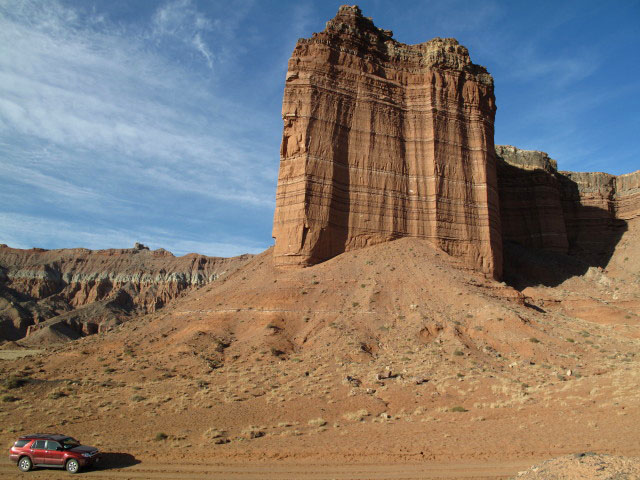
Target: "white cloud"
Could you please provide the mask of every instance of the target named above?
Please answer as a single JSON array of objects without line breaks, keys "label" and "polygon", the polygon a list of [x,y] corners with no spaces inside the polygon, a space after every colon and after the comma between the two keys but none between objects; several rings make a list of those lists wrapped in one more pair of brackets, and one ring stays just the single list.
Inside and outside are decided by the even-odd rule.
[{"label": "white cloud", "polygon": [[[31,138],[31,143],[45,143],[72,150],[95,162],[107,154],[112,160],[105,173],[117,177],[123,169],[143,182],[164,182],[168,189],[189,190],[215,198],[271,208],[273,204],[272,181],[276,174],[277,162],[267,162],[259,139],[249,135],[250,120],[256,123],[260,115],[209,91],[209,85],[199,77],[150,49],[143,36],[124,32],[121,27],[104,25],[99,31],[86,27],[94,23],[52,1],[45,10],[37,3],[24,2],[17,11],[0,19],[0,124],[3,130],[0,139],[12,143],[11,137],[20,136]],[[193,25],[203,31],[211,27],[211,22],[195,11],[190,2],[182,0],[163,6],[154,17],[154,27],[174,36]],[[0,165],[6,173],[24,176],[25,170],[43,168],[65,169],[60,157],[41,157],[36,165],[22,166],[24,155],[0,158]],[[197,30],[191,41],[210,64],[214,56]],[[81,185],[88,179],[77,177],[68,181]]]},{"label": "white cloud", "polygon": [[[235,42],[235,31],[246,9],[218,28],[221,19],[200,14],[189,0],[165,3],[145,22],[133,24],[113,23],[105,13],[66,7],[55,1],[48,2],[46,8],[36,1],[0,2],[0,242],[30,248],[33,244],[63,246],[82,245],[92,248],[132,245],[136,240],[184,253],[195,250],[212,255],[232,255],[263,250],[266,245],[258,245],[248,238],[231,238],[227,243],[225,231],[212,233],[218,241],[209,243],[193,237],[175,219],[194,215],[202,225],[220,225],[224,218],[237,218],[233,211],[247,211],[265,218],[272,214],[279,153],[254,126],[270,122],[264,115],[242,105],[226,93],[218,94],[213,86],[224,73],[210,70]],[[202,67],[182,62],[184,52],[192,51]],[[163,231],[151,231],[151,218],[163,225]],[[218,41],[214,52],[207,40],[213,34]],[[136,224],[125,224],[144,214]],[[173,224],[177,234],[168,234]],[[176,50],[165,50],[169,43]]]},{"label": "white cloud", "polygon": [[184,44],[192,47],[203,57],[210,69],[213,69],[213,55],[210,49],[202,37],[204,33],[212,30],[212,22],[201,13],[197,9],[190,0],[175,0],[165,4],[157,10],[153,18],[154,32],[155,36],[171,36]]},{"label": "white cloud", "polygon": [[[204,255],[228,257],[240,255],[246,253],[260,253],[266,247],[241,239],[230,238],[223,242],[209,242],[183,238],[165,230],[153,229],[134,232],[127,230],[94,226],[90,231],[84,225],[57,219],[51,219],[33,215],[6,213],[0,213],[0,223],[6,230],[0,234],[0,242],[15,248],[20,248],[24,249],[38,247],[45,248],[75,248],[104,249],[106,244],[111,248],[130,248],[137,242],[143,243],[152,249],[165,248],[172,251],[174,255],[179,256],[189,253],[199,253]],[[30,244],[24,238],[37,238],[42,236],[42,232],[51,232],[46,243]],[[12,232],[22,232],[17,234]]]}]

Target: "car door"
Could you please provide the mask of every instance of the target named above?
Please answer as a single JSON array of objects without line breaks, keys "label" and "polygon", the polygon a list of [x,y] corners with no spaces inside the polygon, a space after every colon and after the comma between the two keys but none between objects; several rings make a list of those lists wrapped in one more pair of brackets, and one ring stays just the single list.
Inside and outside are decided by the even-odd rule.
[{"label": "car door", "polygon": [[35,440],[30,448],[31,452],[31,457],[33,464],[45,464],[46,451],[45,447],[46,441],[44,440]]},{"label": "car door", "polygon": [[49,465],[64,465],[64,450],[62,446],[59,442],[51,440],[46,440],[46,452],[45,463]]}]

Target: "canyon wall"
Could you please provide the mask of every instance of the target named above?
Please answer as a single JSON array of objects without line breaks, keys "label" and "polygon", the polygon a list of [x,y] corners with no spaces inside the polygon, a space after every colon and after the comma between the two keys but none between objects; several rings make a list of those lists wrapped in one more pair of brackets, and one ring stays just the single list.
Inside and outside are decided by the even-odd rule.
[{"label": "canyon wall", "polygon": [[207,284],[233,271],[249,259],[251,254],[227,259],[193,254],[177,257],[162,249],[152,251],[140,244],[131,249],[114,249],[94,251],[83,249],[44,250],[40,249],[20,250],[0,244],[0,340],[7,339],[15,340],[57,319],[84,334],[94,333],[104,324],[112,324],[133,313],[138,314],[152,312],[166,304],[184,292]]},{"label": "canyon wall", "polygon": [[618,176],[598,172],[582,173],[558,171],[556,162],[543,152],[522,150],[512,146],[496,146],[498,180],[503,241],[578,256],[591,263],[601,266],[605,265],[628,222],[640,217],[640,171]]},{"label": "canyon wall", "polygon": [[394,40],[390,31],[379,29],[355,7],[343,6],[322,32],[298,41],[288,65],[282,112],[284,124],[273,231],[275,240],[274,259],[279,266],[303,266],[321,262],[345,251],[405,236],[425,238],[452,255],[465,259],[469,265],[497,278],[502,270],[501,235],[493,138],[495,107],[493,80],[485,68],[472,63],[467,50],[455,40],[437,38],[418,45],[405,45]]}]

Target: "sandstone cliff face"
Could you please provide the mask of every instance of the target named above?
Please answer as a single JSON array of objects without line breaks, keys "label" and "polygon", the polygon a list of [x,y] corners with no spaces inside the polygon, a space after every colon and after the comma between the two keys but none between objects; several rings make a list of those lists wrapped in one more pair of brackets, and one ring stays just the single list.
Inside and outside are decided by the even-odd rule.
[{"label": "sandstone cliff face", "polygon": [[322,32],[298,41],[288,65],[282,112],[284,125],[273,232],[275,243],[274,257],[277,265],[312,265],[349,250],[406,236],[423,238],[489,275],[499,277],[501,273],[501,236],[493,139],[495,108],[492,78],[483,67],[472,64],[467,49],[453,39],[436,39],[417,45],[405,45],[394,40],[390,31],[379,29],[355,7],[343,6]]},{"label": "sandstone cliff face", "polygon": [[597,172],[593,173],[582,173],[557,171],[557,164],[543,152],[521,150],[511,146],[496,146],[498,179],[503,240],[517,243],[521,245],[580,256],[599,265],[605,264],[628,222],[640,216],[640,171],[620,176]]},{"label": "sandstone cliff face", "polygon": [[131,313],[145,313],[155,311],[187,290],[205,285],[234,270],[249,259],[250,255],[231,258],[219,258],[193,254],[177,257],[162,249],[151,251],[140,244],[132,249],[115,249],[95,251],[84,249],[45,250],[41,249],[22,250],[0,245],[0,339],[17,339],[29,332],[51,323],[51,319],[61,319],[82,333],[95,333],[101,324],[119,319]]}]

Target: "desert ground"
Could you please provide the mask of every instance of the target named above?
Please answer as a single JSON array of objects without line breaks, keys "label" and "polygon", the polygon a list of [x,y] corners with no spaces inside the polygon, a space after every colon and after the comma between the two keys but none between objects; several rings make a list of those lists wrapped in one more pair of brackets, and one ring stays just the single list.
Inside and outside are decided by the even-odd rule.
[{"label": "desert ground", "polygon": [[[8,449],[18,434],[30,432],[64,432],[105,451],[108,467],[84,475],[109,478],[508,478],[545,459],[588,452],[636,457],[640,454],[640,407],[638,351],[640,336],[638,256],[634,255],[640,224],[631,222],[605,269],[586,265],[583,275],[566,274],[560,259],[553,270],[555,286],[527,281],[526,263],[537,261],[519,252],[518,288],[486,278],[424,241],[406,238],[343,254],[321,264],[305,269],[276,269],[269,249],[228,276],[181,298],[155,313],[138,317],[102,333],[61,344],[24,345],[6,341],[0,356],[0,372],[3,379],[0,437]],[[3,478],[23,478],[7,459],[0,468]],[[32,478],[56,478],[67,473],[40,469]]]}]

